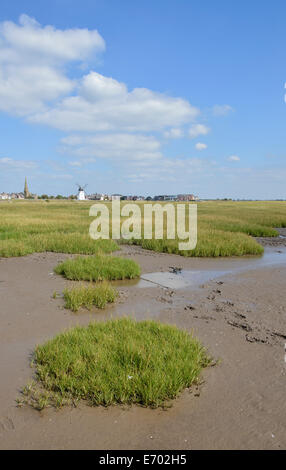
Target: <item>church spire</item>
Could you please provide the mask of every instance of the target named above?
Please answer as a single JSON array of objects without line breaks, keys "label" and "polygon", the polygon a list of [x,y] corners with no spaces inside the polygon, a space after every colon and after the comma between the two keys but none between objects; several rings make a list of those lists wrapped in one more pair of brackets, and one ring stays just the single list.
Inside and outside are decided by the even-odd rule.
[{"label": "church spire", "polygon": [[24,194],[25,198],[26,198],[30,197],[30,195],[27,182],[27,178],[25,178]]}]

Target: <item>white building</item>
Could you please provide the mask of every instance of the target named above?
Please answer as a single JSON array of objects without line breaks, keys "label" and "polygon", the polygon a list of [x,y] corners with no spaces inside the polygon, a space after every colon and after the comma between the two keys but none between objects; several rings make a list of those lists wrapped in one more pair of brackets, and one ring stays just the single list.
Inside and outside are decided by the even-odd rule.
[{"label": "white building", "polygon": [[5,193],[1,193],[0,195],[0,199],[2,200],[6,200],[10,199],[10,198],[9,194]]}]

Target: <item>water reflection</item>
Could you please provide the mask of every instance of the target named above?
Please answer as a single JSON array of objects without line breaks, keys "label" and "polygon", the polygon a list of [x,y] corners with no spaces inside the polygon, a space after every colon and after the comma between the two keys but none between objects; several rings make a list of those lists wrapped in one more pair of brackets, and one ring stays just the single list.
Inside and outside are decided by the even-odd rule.
[{"label": "water reflection", "polygon": [[215,265],[215,269],[210,269],[210,260],[206,259],[201,259],[200,268],[180,271],[176,274],[172,272],[156,272],[143,274],[140,279],[135,285],[140,288],[150,287],[159,285],[167,288],[176,289],[185,288],[190,286],[195,287],[200,285],[212,279],[229,274],[235,274],[241,272],[273,265],[286,264],[286,250],[284,246],[280,249],[276,249],[266,248],[263,257],[257,257],[229,258],[224,258],[212,260],[212,265]]}]

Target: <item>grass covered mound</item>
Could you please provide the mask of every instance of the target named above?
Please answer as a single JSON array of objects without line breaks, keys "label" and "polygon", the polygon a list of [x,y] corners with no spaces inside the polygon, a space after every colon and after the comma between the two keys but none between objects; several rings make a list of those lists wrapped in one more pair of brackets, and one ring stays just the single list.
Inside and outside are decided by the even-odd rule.
[{"label": "grass covered mound", "polygon": [[161,240],[152,239],[148,240],[132,240],[128,243],[142,246],[142,248],[158,252],[173,254],[189,257],[213,257],[242,256],[247,254],[260,255],[264,253],[264,248],[255,241],[255,239],[243,233],[227,232],[215,230],[215,231],[207,230],[209,231],[200,230],[198,234],[198,240],[196,248],[192,250],[180,251],[178,247],[179,240],[169,240],[165,239]]},{"label": "grass covered mound", "polygon": [[65,307],[75,312],[79,310],[80,307],[84,307],[90,310],[94,306],[103,309],[107,303],[113,303],[118,295],[117,291],[109,284],[105,282],[101,284],[96,286],[86,286],[82,285],[71,288],[65,289],[63,293],[65,301]]},{"label": "grass covered mound", "polygon": [[25,389],[26,402],[40,409],[49,405],[59,406],[65,403],[74,403],[79,400],[86,400],[90,406],[135,403],[147,406],[156,407],[164,405],[166,401],[175,398],[182,390],[196,382],[203,367],[207,366],[210,361],[205,350],[195,338],[174,326],[166,325],[153,321],[137,322],[127,317],[102,323],[93,322],[87,327],[76,327],[61,334],[37,348],[35,352],[35,363],[37,374],[37,383]]},{"label": "grass covered mound", "polygon": [[110,256],[98,255],[99,256],[82,257],[78,257],[74,259],[67,260],[60,264],[55,268],[55,272],[64,276],[70,280],[98,281],[109,280],[113,280],[132,279],[140,276],[140,267],[135,261],[123,258]]}]

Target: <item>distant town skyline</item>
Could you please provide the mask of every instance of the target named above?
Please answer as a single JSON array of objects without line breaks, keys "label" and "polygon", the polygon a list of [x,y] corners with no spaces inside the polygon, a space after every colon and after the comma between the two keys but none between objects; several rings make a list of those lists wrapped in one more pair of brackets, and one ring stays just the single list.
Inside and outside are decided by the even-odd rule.
[{"label": "distant town skyline", "polygon": [[24,190],[19,192],[15,191],[11,192],[0,192],[0,200],[23,199],[37,199],[60,198],[65,198],[76,199],[80,201],[87,200],[124,200],[131,201],[148,199],[158,201],[168,201],[172,200],[185,201],[197,201],[199,198],[193,194],[162,195],[154,195],[146,197],[136,194],[131,195],[129,194],[125,194],[91,193],[87,194],[86,187],[88,185],[82,185],[76,184],[77,188],[77,194],[73,193],[68,195],[64,194],[58,194],[55,196],[44,192],[41,194],[31,193],[29,189],[27,177],[25,177]]},{"label": "distant town skyline", "polygon": [[[87,185],[82,185],[76,184],[78,193],[66,194],[59,194],[55,195],[44,193],[40,194],[32,193],[29,190],[27,178],[25,176],[24,191],[16,192],[0,192],[0,200],[8,200],[21,199],[19,200],[28,199],[76,199],[79,201],[112,201],[116,200],[127,201],[149,201],[166,202],[170,201],[183,202],[197,202],[211,200],[241,200],[239,201],[259,200],[260,199],[244,198],[201,198],[197,195],[189,193],[184,193],[169,195],[171,194],[149,194],[147,197],[139,194],[134,194],[102,193],[89,193],[85,190]],[[286,201],[286,198],[277,198],[272,200]]]},{"label": "distant town skyline", "polygon": [[0,193],[22,192],[24,177],[28,178],[29,190],[35,194],[75,194],[77,181],[87,184],[90,191],[100,193],[148,196],[158,194],[196,194],[201,198],[286,199],[285,129],[286,107],[285,97],[286,67],[284,54],[286,5],[284,1],[255,0],[235,2],[206,0],[202,3],[190,0],[125,1],[107,0],[72,2],[52,0],[47,4],[33,0],[15,0],[1,5],[0,18]]}]

